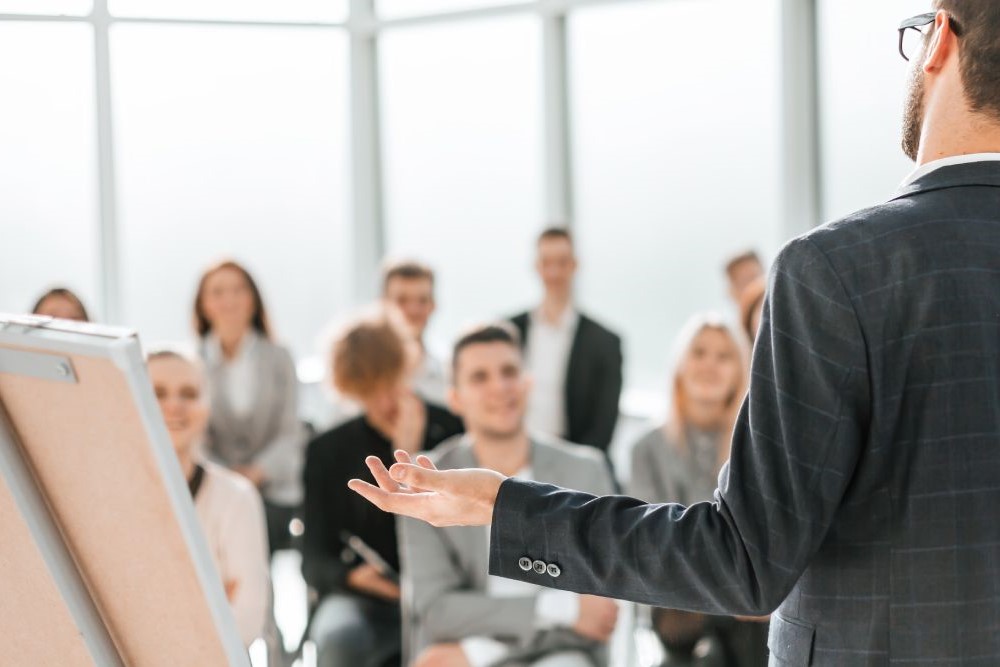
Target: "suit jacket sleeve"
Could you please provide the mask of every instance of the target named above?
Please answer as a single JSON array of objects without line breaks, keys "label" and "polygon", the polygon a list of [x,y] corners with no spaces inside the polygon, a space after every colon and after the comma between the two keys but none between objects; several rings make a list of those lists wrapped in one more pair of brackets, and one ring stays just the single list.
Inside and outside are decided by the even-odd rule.
[{"label": "suit jacket sleeve", "polygon": [[[821,545],[837,511],[867,439],[871,408],[866,346],[851,300],[826,257],[808,237],[791,242],[776,259],[752,368],[752,383],[734,432],[731,458],[720,474],[715,500],[686,507],[675,504],[650,505],[625,497],[600,497],[511,479],[501,486],[494,511],[490,559],[490,573],[570,590],[707,613],[761,615],[772,612],[787,595]],[[523,556],[560,566],[560,577],[521,571],[517,562]]]},{"label": "suit jacket sleeve", "polygon": [[[408,606],[426,635],[425,639],[432,643],[457,641],[470,636],[486,636],[527,641],[534,631],[536,595],[498,598],[470,587],[467,576],[451,551],[442,530],[419,521],[400,517],[399,522],[402,568],[404,575],[404,599],[409,599]],[[485,541],[485,529],[477,527],[464,530],[482,530]]]},{"label": "suit jacket sleeve", "polygon": [[623,358],[620,338],[613,334],[608,334],[608,340],[603,343],[601,353],[601,379],[594,383],[593,390],[598,393],[594,405],[593,419],[589,428],[580,439],[580,443],[594,446],[606,451],[610,446],[619,416],[619,406],[623,380],[622,370]]}]

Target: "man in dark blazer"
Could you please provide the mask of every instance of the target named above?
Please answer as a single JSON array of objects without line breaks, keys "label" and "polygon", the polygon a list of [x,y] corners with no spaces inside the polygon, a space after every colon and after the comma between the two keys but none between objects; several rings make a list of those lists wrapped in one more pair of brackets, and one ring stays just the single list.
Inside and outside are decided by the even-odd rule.
[{"label": "man in dark blazer", "polygon": [[519,331],[526,356],[526,364],[535,382],[528,414],[528,425],[532,429],[576,443],[589,445],[607,452],[617,423],[622,382],[622,347],[620,337],[578,311],[572,301],[572,284],[577,266],[572,237],[565,228],[551,227],[542,232],[537,242],[536,269],[544,285],[544,302],[536,309],[510,318]]},{"label": "man in dark blazer", "polygon": [[730,461],[721,473],[715,501],[691,506],[649,505],[623,497],[601,498],[479,471],[431,471],[425,459],[377,471],[382,488],[350,484],[380,506],[443,525],[492,522],[490,573],[586,593],[595,593],[694,611],[747,615],[772,613],[769,643],[772,665],[1000,665],[1000,67],[1000,15],[993,0],[936,0],[937,12],[903,23],[924,32],[923,40],[910,52],[912,83],[904,130],[904,149],[921,166],[890,201],[821,228],[787,245],[773,266],[749,392],[734,434]]}]

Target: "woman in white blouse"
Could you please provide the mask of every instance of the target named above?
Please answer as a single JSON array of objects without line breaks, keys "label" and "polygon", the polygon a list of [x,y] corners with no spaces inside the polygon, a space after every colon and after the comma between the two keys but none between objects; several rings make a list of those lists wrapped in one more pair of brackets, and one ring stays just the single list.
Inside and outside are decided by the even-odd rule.
[{"label": "woman in white blouse", "polygon": [[212,409],[205,446],[207,456],[249,479],[261,492],[265,505],[270,551],[290,547],[289,523],[302,500],[302,466],[307,433],[297,414],[298,387],[294,363],[288,350],[274,341],[260,291],[248,271],[235,261],[224,261],[205,270],[199,283],[194,306],[195,329],[200,339],[201,355],[205,364]]},{"label": "woman in white blouse", "polygon": [[198,447],[204,435],[210,412],[203,373],[197,363],[174,351],[160,351],[148,356],[148,369],[161,410],[176,453],[194,498],[195,509],[217,568],[220,574],[244,644],[248,647],[255,639],[266,636],[270,617],[271,592],[263,506],[258,492],[246,479],[219,466],[206,461],[199,454]]}]

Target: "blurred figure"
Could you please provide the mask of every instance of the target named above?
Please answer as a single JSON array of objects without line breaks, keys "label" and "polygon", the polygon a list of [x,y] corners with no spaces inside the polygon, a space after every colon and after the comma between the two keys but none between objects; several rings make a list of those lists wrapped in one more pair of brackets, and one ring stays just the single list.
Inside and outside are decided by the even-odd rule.
[{"label": "blurred figure", "polygon": [[[671,386],[672,402],[668,421],[639,440],[632,452],[631,495],[650,503],[675,502],[686,506],[713,499],[719,472],[728,457],[730,437],[748,384],[748,362],[745,344],[737,333],[716,316],[697,316],[688,322],[678,337],[675,350],[675,366]],[[754,667],[767,665],[767,625],[753,620],[742,621],[675,610],[653,609],[653,627],[667,651],[670,665],[725,665],[729,667]],[[700,648],[716,647],[699,656],[695,646],[708,637]]]},{"label": "blurred figure", "polygon": [[204,459],[199,450],[209,419],[210,409],[203,373],[197,363],[174,351],[159,351],[148,355],[148,370],[161,411],[184,475],[191,491],[197,515],[225,589],[244,645],[248,646],[259,637],[267,638],[270,615],[271,593],[263,506],[258,492],[246,479]]},{"label": "blurred figure", "polygon": [[[613,600],[549,589],[488,575],[489,526],[436,528],[413,519],[401,519],[401,528],[407,613],[413,613],[415,667],[485,667],[489,665],[545,665],[549,667],[587,667],[607,664],[607,643],[616,625],[618,608]],[[614,483],[599,450],[529,437],[523,423],[531,384],[522,371],[522,357],[516,331],[507,324],[478,326],[461,337],[454,347],[450,406],[464,418],[468,433],[441,446],[430,455],[440,469],[484,467],[509,475],[556,484],[571,484],[597,495],[613,493]],[[542,576],[549,583],[558,573],[551,566]]]},{"label": "blurred figure", "polygon": [[315,438],[308,446],[305,469],[305,532],[302,569],[306,581],[321,600],[310,624],[310,637],[317,645],[318,667],[378,667],[400,664],[401,638],[398,579],[399,563],[395,517],[377,509],[346,487],[352,477],[374,481],[365,463],[366,456],[376,456],[387,465],[392,464],[394,450],[399,449],[415,454],[463,431],[462,421],[447,411],[423,401],[414,394],[408,383],[420,356],[417,344],[409,338],[405,325],[383,311],[350,324],[333,342],[332,360],[335,389],[362,405],[363,414]]},{"label": "blurred figure", "polygon": [[740,317],[740,322],[752,346],[755,341],[760,327],[760,323],[766,292],[766,279],[762,277],[755,280],[745,287],[739,301]]},{"label": "blurred figure", "polygon": [[419,358],[411,384],[416,393],[428,401],[441,405],[445,404],[447,386],[443,364],[431,354],[426,345],[425,332],[430,318],[436,307],[434,294],[435,278],[433,270],[426,265],[412,260],[389,262],[383,267],[382,280],[382,299],[384,304],[398,309],[404,317],[414,339],[419,345]]},{"label": "blurred figure", "polygon": [[259,289],[245,268],[233,261],[224,261],[208,269],[200,280],[194,306],[195,327],[200,340],[200,350],[206,366],[213,409],[209,425],[207,444],[208,455],[249,479],[261,492],[264,498],[271,552],[290,546],[289,524],[302,499],[301,476],[302,453],[308,435],[297,413],[298,386],[294,363],[288,350],[273,342],[266,312]]},{"label": "blurred figure", "polygon": [[550,228],[542,232],[537,242],[536,269],[544,287],[543,301],[536,309],[515,316],[511,320],[519,330],[525,353],[525,364],[534,381],[527,413],[527,425],[533,431],[553,435],[575,443],[590,445],[607,452],[617,423],[622,382],[622,354],[620,338],[577,310],[573,302],[573,281],[578,265],[571,234],[564,228]]},{"label": "blurred figure", "polygon": [[725,264],[725,271],[728,279],[729,295],[733,303],[738,306],[744,289],[754,281],[765,277],[765,271],[763,263],[759,255],[754,250],[748,250],[732,256]]},{"label": "blurred figure", "polygon": [[86,322],[90,321],[88,314],[80,298],[73,292],[67,288],[57,287],[46,291],[36,302],[32,309],[32,314],[52,317],[54,318]]}]

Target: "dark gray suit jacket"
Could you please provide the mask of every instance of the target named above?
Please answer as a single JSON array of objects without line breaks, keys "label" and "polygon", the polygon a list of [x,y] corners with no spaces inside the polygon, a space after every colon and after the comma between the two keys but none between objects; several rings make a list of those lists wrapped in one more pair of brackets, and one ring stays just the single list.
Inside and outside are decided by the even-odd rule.
[{"label": "dark gray suit jacket", "polygon": [[[751,388],[735,429],[730,463],[721,472],[715,502],[692,505],[648,505],[623,497],[602,498],[512,479],[501,486],[492,526],[490,573],[670,607],[715,613],[755,615],[776,611],[771,626],[772,665],[1000,665],[1000,161],[944,167],[905,187],[893,200],[817,230],[785,246],[772,271],[762,326],[753,360]],[[520,570],[518,560],[525,555],[561,565],[559,579]]]}]

